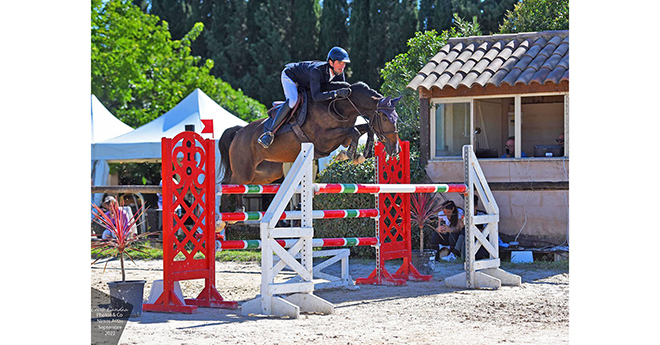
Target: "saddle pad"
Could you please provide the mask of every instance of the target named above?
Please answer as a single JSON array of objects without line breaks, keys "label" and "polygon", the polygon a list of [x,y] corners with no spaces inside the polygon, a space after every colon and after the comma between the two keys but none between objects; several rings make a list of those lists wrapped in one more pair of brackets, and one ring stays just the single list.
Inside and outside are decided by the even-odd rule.
[{"label": "saddle pad", "polygon": [[[289,121],[282,125],[277,132],[275,136],[282,134],[292,131],[292,126],[295,125],[302,126],[306,119],[307,113],[308,97],[308,89],[303,92],[299,92],[300,100],[295,114],[291,117]],[[274,121],[274,116],[276,115],[277,111],[283,102],[278,106],[272,107],[268,112],[269,121],[268,126]]]}]

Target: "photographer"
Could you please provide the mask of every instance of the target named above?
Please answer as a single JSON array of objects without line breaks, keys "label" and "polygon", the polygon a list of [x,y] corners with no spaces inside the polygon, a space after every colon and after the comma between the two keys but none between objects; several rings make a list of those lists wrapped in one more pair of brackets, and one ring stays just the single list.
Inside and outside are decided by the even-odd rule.
[{"label": "photographer", "polygon": [[456,206],[454,202],[450,200],[444,202],[441,206],[441,210],[438,214],[438,226],[432,234],[431,241],[431,248],[438,248],[438,259],[446,256],[445,260],[452,261],[460,256],[460,249],[456,249],[456,245],[462,229],[462,222],[458,222],[464,217],[464,211]]}]

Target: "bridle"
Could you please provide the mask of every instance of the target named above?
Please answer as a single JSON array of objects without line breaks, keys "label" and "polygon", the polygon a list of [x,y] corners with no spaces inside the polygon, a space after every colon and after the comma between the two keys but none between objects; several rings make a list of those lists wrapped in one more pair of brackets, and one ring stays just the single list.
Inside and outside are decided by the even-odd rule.
[{"label": "bridle", "polygon": [[[379,115],[382,113],[387,116],[384,110],[395,110],[395,107],[383,107],[378,104],[376,106],[373,113],[369,116],[362,113],[350,98],[350,92],[349,97],[343,98],[349,101],[349,102],[358,113],[359,116],[368,119],[367,123],[371,131],[376,134],[376,135],[381,142],[386,143],[387,141],[385,135],[394,133],[394,134],[398,135],[398,128],[395,122],[394,124],[394,131],[385,132],[383,128],[383,121]],[[335,102],[341,99],[333,99],[328,106],[328,111],[334,119],[340,122],[347,122],[349,119],[338,112],[336,108]],[[334,117],[336,113],[340,118]]]}]

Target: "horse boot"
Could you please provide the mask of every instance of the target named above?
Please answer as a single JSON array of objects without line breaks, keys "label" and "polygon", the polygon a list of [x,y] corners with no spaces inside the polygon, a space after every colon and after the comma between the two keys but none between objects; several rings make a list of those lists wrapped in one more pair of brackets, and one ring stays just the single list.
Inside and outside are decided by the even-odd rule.
[{"label": "horse boot", "polygon": [[257,140],[263,147],[267,149],[273,143],[275,133],[272,131],[276,131],[287,117],[288,114],[291,109],[289,105],[288,99],[281,105],[270,126],[268,126],[268,120],[264,127],[264,132]]}]

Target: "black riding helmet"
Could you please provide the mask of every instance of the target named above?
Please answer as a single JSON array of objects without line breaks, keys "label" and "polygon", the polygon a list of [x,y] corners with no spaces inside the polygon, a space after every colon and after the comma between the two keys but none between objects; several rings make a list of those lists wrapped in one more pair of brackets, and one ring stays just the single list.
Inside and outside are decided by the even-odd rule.
[{"label": "black riding helmet", "polygon": [[347,51],[340,47],[336,46],[331,49],[328,53],[327,58],[326,60],[341,61],[348,63],[350,63],[349,55],[348,55]]}]

